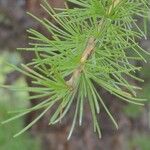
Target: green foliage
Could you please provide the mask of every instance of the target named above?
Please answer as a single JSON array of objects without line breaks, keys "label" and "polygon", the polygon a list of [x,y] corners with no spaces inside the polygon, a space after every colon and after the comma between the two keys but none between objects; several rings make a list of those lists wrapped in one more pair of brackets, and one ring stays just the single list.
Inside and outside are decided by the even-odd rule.
[{"label": "green foliage", "polygon": [[[29,64],[23,65],[19,68],[11,64],[15,69],[32,78],[33,85],[38,87],[28,87],[20,88],[4,86],[14,90],[23,90],[35,92],[37,98],[42,97],[46,99],[32,108],[25,110],[19,111],[20,114],[2,123],[6,123],[29,113],[41,109],[45,110],[30,124],[15,136],[16,137],[28,129],[36,122],[52,107],[56,104],[58,104],[58,106],[51,118],[49,123],[52,124],[58,123],[68,112],[73,103],[76,105],[74,117],[71,129],[68,138],[69,139],[72,133],[78,118],[81,126],[84,109],[84,103],[89,102],[93,119],[94,132],[98,133],[101,138],[101,134],[97,116],[100,112],[101,107],[103,106],[116,128],[118,128],[117,124],[101,98],[100,91],[97,91],[95,84],[101,87],[110,93],[116,96],[122,100],[131,103],[141,105],[145,99],[139,98],[136,97],[136,91],[142,89],[134,85],[131,85],[126,79],[127,76],[139,81],[144,81],[134,75],[140,70],[141,66],[134,66],[131,62],[135,60],[146,61],[142,54],[147,52],[140,47],[136,41],[136,40],[146,36],[142,30],[137,25],[134,16],[138,16],[146,19],[148,10],[148,4],[146,0],[135,0],[133,1],[125,0],[67,0],[80,8],[71,8],[59,9],[61,8],[54,9],[45,1],[42,7],[54,20],[56,24],[54,24],[45,18],[38,18],[29,13],[30,15],[46,28],[52,38],[50,38],[33,29],[26,30],[29,34],[29,39],[31,39],[30,48],[22,48],[18,50],[35,51],[36,57]],[[36,97],[31,96],[30,100],[34,99]],[[135,26],[137,30],[134,30]]]}]

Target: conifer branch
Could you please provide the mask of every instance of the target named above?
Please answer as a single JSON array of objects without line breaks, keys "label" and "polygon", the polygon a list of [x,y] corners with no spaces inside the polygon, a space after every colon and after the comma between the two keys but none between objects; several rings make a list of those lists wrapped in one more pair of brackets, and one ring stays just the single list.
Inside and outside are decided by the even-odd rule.
[{"label": "conifer branch", "polygon": [[[43,26],[44,26],[51,35],[52,39],[33,29],[27,30],[29,37],[32,41],[29,48],[22,48],[18,50],[34,51],[37,57],[29,63],[21,66],[22,68],[10,65],[18,71],[32,78],[33,82],[37,87],[28,87],[20,88],[4,86],[3,87],[15,90],[19,89],[33,92],[37,95],[28,97],[31,101],[34,98],[42,98],[45,100],[30,109],[19,111],[19,114],[2,123],[5,123],[20,117],[33,111],[44,109],[46,110],[17,135],[24,132],[43,116],[45,112],[49,110],[54,104],[58,106],[52,116],[51,116],[49,124],[54,124],[62,120],[62,119],[68,112],[73,102],[75,103],[76,107],[71,129],[68,138],[70,138],[77,121],[77,116],[79,116],[79,125],[81,125],[84,111],[84,103],[88,101],[92,115],[94,132],[98,133],[99,137],[101,137],[101,132],[97,117],[100,112],[100,107],[103,107],[117,129],[118,129],[118,125],[102,99],[100,93],[96,88],[94,82],[96,84],[115,96],[124,101],[139,105],[143,105],[144,99],[136,97],[136,90],[142,89],[137,86],[133,85],[126,80],[125,76],[131,77],[135,80],[143,82],[143,80],[135,76],[136,71],[140,71],[141,67],[134,66],[130,61],[141,60],[146,61],[142,53],[149,54],[135,42],[135,39],[139,39],[145,36],[145,32],[140,29],[137,25],[134,16],[138,16],[142,18],[147,18],[147,13],[149,9],[147,0],[137,0],[133,1],[123,0],[67,0],[67,1],[79,6],[79,8],[69,8],[67,3],[65,3],[66,8],[62,9],[53,9],[46,0],[42,6],[42,7],[58,25],[54,24],[47,19],[46,18],[40,19],[29,13],[29,14]],[[136,30],[132,28],[136,26]]]}]

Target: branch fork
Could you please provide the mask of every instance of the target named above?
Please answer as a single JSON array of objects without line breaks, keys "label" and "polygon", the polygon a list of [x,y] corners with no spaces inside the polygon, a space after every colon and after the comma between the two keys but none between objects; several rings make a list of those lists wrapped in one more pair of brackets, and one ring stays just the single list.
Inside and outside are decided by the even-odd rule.
[{"label": "branch fork", "polygon": [[87,45],[81,57],[79,65],[74,71],[72,74],[71,78],[66,82],[68,86],[69,85],[71,88],[72,89],[73,89],[75,85],[76,80],[80,75],[84,68],[84,63],[85,65],[86,60],[88,60],[88,59],[92,54],[94,50],[96,42],[95,43],[95,39],[94,37],[90,37],[87,43]]}]

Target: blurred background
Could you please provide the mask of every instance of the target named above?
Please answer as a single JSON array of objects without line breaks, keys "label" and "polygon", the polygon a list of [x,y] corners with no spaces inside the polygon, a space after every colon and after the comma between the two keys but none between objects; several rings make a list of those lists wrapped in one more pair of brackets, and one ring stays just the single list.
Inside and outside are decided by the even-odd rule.
[{"label": "blurred background", "polygon": [[[33,113],[29,115],[5,125],[0,125],[0,150],[76,150],[150,150],[150,104],[147,102],[145,106],[141,107],[129,104],[125,104],[119,101],[115,100],[116,98],[104,91],[103,92],[103,96],[118,122],[120,127],[118,131],[113,128],[112,124],[104,111],[102,110],[100,118],[103,138],[99,140],[92,130],[91,116],[88,110],[89,108],[85,106],[85,112],[83,127],[76,127],[73,135],[70,141],[65,140],[71,123],[72,113],[68,115],[62,124],[51,127],[47,126],[48,114],[27,132],[17,138],[13,138],[13,135],[19,131],[36,116],[38,112]],[[30,79],[25,77],[8,66],[6,62],[17,65],[24,62],[25,63],[29,62],[35,56],[30,52],[16,51],[17,47],[26,47],[28,42],[26,31],[29,27],[33,27],[41,31],[46,32],[39,25],[26,15],[27,10],[40,17],[46,16],[39,6],[41,0],[0,0],[0,84],[9,84],[17,86],[26,86],[31,84]],[[20,92],[16,92],[0,88],[0,122],[14,115],[8,112],[17,109],[30,107],[35,104],[29,101],[28,96],[34,93]],[[135,83],[140,85],[143,89],[137,94],[141,97],[144,97],[150,100],[150,56],[145,56],[148,63],[138,62],[134,62],[135,64],[143,67],[142,71],[137,75],[146,81],[143,83]],[[140,45],[150,52],[150,28],[148,28],[148,39],[139,41]],[[51,5],[57,7],[63,7],[63,0],[49,0]],[[139,25],[142,29],[143,27],[139,18]],[[150,19],[147,22],[148,27],[150,27]]]}]

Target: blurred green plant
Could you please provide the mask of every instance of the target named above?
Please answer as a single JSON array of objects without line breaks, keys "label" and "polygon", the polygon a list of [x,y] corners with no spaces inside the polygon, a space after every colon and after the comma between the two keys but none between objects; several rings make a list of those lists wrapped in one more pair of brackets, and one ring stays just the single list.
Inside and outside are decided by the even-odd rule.
[{"label": "blurred green plant", "polygon": [[134,149],[141,150],[150,150],[150,136],[145,134],[140,135],[142,134],[139,135],[139,134],[135,136],[134,136],[130,142],[129,141],[130,149],[132,150],[136,150]]},{"label": "blurred green plant", "polygon": [[[32,146],[32,150],[39,150],[40,148],[40,140],[36,138],[31,138],[27,133],[23,135],[16,139],[13,138],[13,135],[24,126],[24,120],[22,119],[20,119],[11,124],[7,124],[6,126],[0,126],[0,150],[29,150]],[[8,102],[4,104],[3,101],[2,103],[0,98],[0,121],[2,121],[13,115],[9,115],[8,112],[10,110],[10,106],[11,107],[15,108],[13,104],[13,107],[12,104],[11,106],[12,102],[10,102],[15,100],[13,98],[6,101]]]},{"label": "blurred green plant", "polygon": [[138,105],[128,104],[129,105],[125,106],[124,111],[127,116],[133,118],[137,118],[141,113],[144,108],[145,107],[136,106]]},{"label": "blurred green plant", "polygon": [[[32,146],[32,150],[39,150],[40,148],[40,141],[36,138],[34,138],[34,139],[27,134],[27,133],[23,135],[16,139],[12,138],[14,134],[24,126],[24,120],[23,118],[19,120],[17,120],[11,124],[8,124],[5,126],[0,125],[0,150],[29,150]],[[28,94],[27,92],[14,92],[16,93],[6,90],[8,89],[0,89],[0,122],[7,119],[8,118],[15,114],[9,113],[7,113],[11,110],[24,108],[28,106],[28,101],[26,101]],[[17,53],[13,53],[5,52],[3,53],[1,53],[0,58],[0,83],[3,83],[6,79],[6,74],[7,74],[13,71],[13,69],[3,62],[5,62],[6,61],[16,65],[22,61]],[[19,86],[25,86],[26,84],[23,78],[19,78],[14,84],[14,85]]]}]

